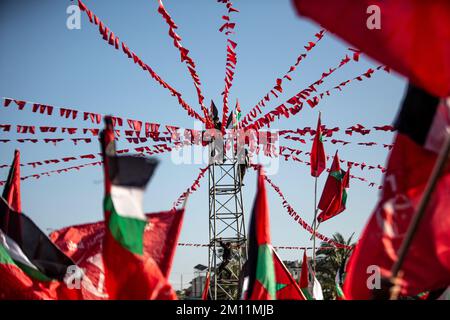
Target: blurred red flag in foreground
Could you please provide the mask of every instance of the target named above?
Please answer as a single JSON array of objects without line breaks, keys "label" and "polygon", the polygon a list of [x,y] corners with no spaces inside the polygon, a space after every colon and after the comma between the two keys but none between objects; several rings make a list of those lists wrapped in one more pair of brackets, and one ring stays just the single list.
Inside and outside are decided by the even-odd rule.
[{"label": "blurred red flag in foreground", "polygon": [[[102,245],[105,229],[103,221],[99,222],[79,225],[67,227],[53,232],[50,236],[51,240],[67,255],[75,261],[79,267],[83,268],[86,276],[87,276],[82,288],[84,299],[108,299],[108,295],[104,289],[104,275],[103,264],[101,255],[102,251]],[[175,252],[177,247],[179,234],[181,229],[184,214],[184,210],[171,211],[147,214],[148,221],[144,236],[144,258],[150,257],[156,262],[164,276],[168,279],[170,272]]]},{"label": "blurred red flag in foreground", "polygon": [[[312,18],[321,25],[371,56],[399,72],[409,78],[412,82],[437,96],[443,97],[450,95],[450,2],[443,0],[430,1],[416,0],[385,0],[381,1],[363,0],[356,1],[352,0],[292,0],[299,14]],[[379,14],[379,29],[370,29],[372,20]]]},{"label": "blurred red flag in foreground", "polygon": [[[377,270],[383,276],[389,277],[391,268],[397,259],[397,254],[402,243],[411,220],[415,212],[437,158],[437,153],[442,146],[450,124],[450,106],[446,100],[434,97],[415,87],[410,86],[396,124],[398,131],[389,159],[380,201],[370,219],[350,259],[344,286],[344,292],[347,299],[371,299],[371,286],[376,284]],[[450,161],[446,167],[427,206],[426,213],[419,226],[402,266],[403,275],[401,289],[401,294],[411,296],[424,292],[445,288],[450,285],[450,217],[449,213],[450,203]]]}]

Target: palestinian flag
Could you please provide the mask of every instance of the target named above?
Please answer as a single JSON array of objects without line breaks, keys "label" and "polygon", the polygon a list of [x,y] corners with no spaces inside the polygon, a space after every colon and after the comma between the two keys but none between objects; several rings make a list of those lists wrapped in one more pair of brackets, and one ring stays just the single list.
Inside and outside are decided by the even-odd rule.
[{"label": "palestinian flag", "polygon": [[110,299],[154,299],[162,297],[161,292],[165,292],[165,299],[174,299],[175,295],[154,259],[144,259],[144,234],[147,220],[143,210],[143,196],[145,188],[157,165],[157,161],[143,157],[131,156],[115,156],[114,131],[109,116],[106,120],[106,128],[101,135],[105,175],[105,191],[104,208],[106,229],[103,247],[103,256],[106,288]]},{"label": "palestinian flag", "polygon": [[312,147],[310,154],[311,174],[314,177],[319,177],[326,168],[326,157],[324,148],[323,143],[323,137],[321,123],[321,118],[319,113],[318,123],[317,124],[316,134],[313,142]]},{"label": "palestinian flag", "polygon": [[249,235],[248,260],[248,285],[246,296],[246,300],[275,300],[277,287],[275,269],[273,255],[273,250],[271,244],[268,203],[265,185],[264,176],[261,167],[258,172],[258,189],[254,204],[250,225]]},{"label": "palestinian flag", "polygon": [[306,300],[304,295],[299,286],[274,249],[273,250],[273,258],[275,267],[276,289],[276,300]]},{"label": "palestinian flag", "polygon": [[319,202],[318,207],[321,211],[318,216],[317,219],[319,223],[323,222],[335,216],[344,211],[346,207],[347,195],[346,189],[349,185],[350,170],[344,171],[340,168],[338,153],[336,152],[323,192]]},{"label": "palestinian flag", "polygon": [[[389,277],[393,265],[397,259],[397,254],[426,187],[440,150],[444,144],[450,125],[450,106],[447,99],[440,99],[410,84],[395,125],[398,131],[389,158],[380,199],[361,236],[349,261],[344,286],[344,292],[347,299],[371,299],[373,294],[366,284],[368,279],[367,268],[371,265],[379,266],[381,275]],[[414,236],[402,266],[403,273],[401,296],[414,296],[422,292],[438,290],[450,285],[450,217],[449,213],[450,203],[450,165],[447,165],[438,181],[426,209],[425,214]]]},{"label": "palestinian flag", "polygon": [[299,283],[300,288],[304,296],[305,296],[307,300],[314,300],[312,295],[309,289],[309,271],[306,250],[304,252],[302,263],[300,278]]},{"label": "palestinian flag", "polygon": [[319,24],[384,64],[394,69],[407,77],[418,86],[423,88],[432,94],[441,97],[450,96],[450,23],[450,2],[443,0],[435,1],[413,0],[385,0],[381,1],[365,0],[313,0],[293,0],[298,13],[313,19]]},{"label": "palestinian flag", "polygon": [[76,288],[71,289],[70,284],[77,280],[76,275],[81,276],[77,267],[73,261],[58,249],[42,231],[24,214],[20,214],[12,209],[2,197],[0,200],[0,299],[80,299],[80,291]]},{"label": "palestinian flag", "polygon": [[312,271],[312,268],[310,268],[306,254],[306,250],[305,249],[302,263],[300,279],[299,284],[301,290],[307,300],[323,300],[323,294],[321,286],[319,282]]},{"label": "palestinian flag", "polygon": [[227,121],[226,128],[230,128],[231,126],[235,129],[239,127],[239,123],[241,116],[241,111],[239,101],[237,100],[235,109],[232,111],[231,111]]},{"label": "palestinian flag", "polygon": [[20,181],[20,151],[15,149],[14,158],[6,182],[3,193],[3,197],[6,201],[15,211],[20,213],[22,210],[21,204]]}]

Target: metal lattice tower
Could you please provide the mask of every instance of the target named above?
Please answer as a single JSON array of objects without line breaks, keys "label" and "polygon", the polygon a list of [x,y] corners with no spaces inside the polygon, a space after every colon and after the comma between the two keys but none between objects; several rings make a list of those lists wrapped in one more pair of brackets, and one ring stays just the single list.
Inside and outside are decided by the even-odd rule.
[{"label": "metal lattice tower", "polygon": [[[209,170],[209,266],[211,277],[209,295],[214,300],[226,300],[239,299],[238,295],[240,282],[240,274],[243,265],[247,257],[247,249],[246,234],[244,220],[244,214],[240,166],[235,155],[229,156],[225,154],[223,163],[214,163],[210,165]],[[230,242],[232,249],[231,259],[224,271],[218,274],[219,267],[223,261],[222,257],[223,249],[220,244],[221,240],[224,243]]]}]

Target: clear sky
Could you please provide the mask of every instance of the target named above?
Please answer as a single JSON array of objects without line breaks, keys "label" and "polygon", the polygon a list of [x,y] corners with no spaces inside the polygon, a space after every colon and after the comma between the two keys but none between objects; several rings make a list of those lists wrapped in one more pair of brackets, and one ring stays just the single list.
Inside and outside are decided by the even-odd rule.
[{"label": "clear sky", "polygon": [[[96,26],[91,25],[83,14],[81,30],[67,30],[66,25],[68,1],[1,0],[0,5],[0,95],[64,107],[191,128],[194,123],[171,95],[123,55],[101,39]],[[317,24],[296,15],[289,0],[235,0],[233,5],[241,11],[235,15],[238,63],[234,84],[230,94],[230,102],[239,97],[244,114],[259,101],[274,84],[276,78],[283,75],[320,28]],[[85,0],[86,5],[143,59],[180,92],[195,110],[200,110],[192,81],[169,37],[167,26],[157,12],[157,0]],[[373,141],[390,144],[393,134],[374,131],[368,136],[344,135],[345,128],[360,123],[368,127],[393,123],[403,94],[406,81],[397,75],[380,72],[364,82],[351,84],[341,93],[336,93],[314,109],[306,107],[295,117],[275,122],[273,128],[284,129],[315,127],[318,111],[322,112],[323,125],[342,128],[335,138],[357,142]],[[22,199],[24,211],[44,230],[102,219],[102,173],[99,166],[22,182]],[[218,30],[222,23],[221,16],[226,13],[223,5],[210,0],[165,0],[165,6],[179,27],[178,32],[196,63],[206,101],[214,99],[219,107],[224,84],[226,38]],[[160,157],[161,164],[145,195],[145,211],[151,212],[169,209],[174,201],[191,183],[198,173],[199,165],[175,165],[166,154]],[[284,94],[265,108],[270,110],[320,77],[323,72],[336,65],[345,54],[349,45],[328,33],[294,73],[292,82],[284,81]],[[351,181],[346,212],[320,226],[320,231],[330,236],[336,231],[347,235],[360,233],[378,198],[378,190],[358,181]],[[271,178],[284,192],[288,200],[307,222],[311,222],[313,214],[313,181],[307,166],[280,160],[280,170]],[[34,161],[100,152],[98,143],[74,145],[69,141],[57,145],[8,143],[0,145],[0,164],[10,163],[15,148],[20,148],[23,162]],[[180,242],[204,243],[208,242],[208,198],[205,178],[200,189],[190,198],[181,235]],[[311,245],[308,234],[285,213],[277,194],[269,189],[273,245]],[[56,115],[50,117],[0,106],[0,124],[33,124],[39,126],[96,127],[80,119],[71,122]],[[207,264],[207,248],[178,248],[171,278],[175,288],[179,289],[181,272],[186,286],[197,263]],[[353,144],[338,148],[342,159],[385,165],[387,150],[380,146],[366,147]],[[350,63],[328,78],[321,88],[328,89],[343,81],[358,75],[377,63],[364,58],[358,63]],[[250,213],[255,191],[255,175],[252,171],[246,178],[244,201],[246,214]],[[34,136],[0,132],[0,139],[31,138],[71,138],[66,134],[38,134]],[[70,163],[22,169],[22,176],[84,163],[90,161],[79,161]],[[382,177],[380,172],[354,169],[353,173],[379,183]],[[282,259],[300,259],[301,251],[280,251]],[[311,144],[302,145],[297,142],[282,140],[280,144],[309,151]],[[326,153],[332,156],[339,145],[325,143]],[[6,179],[8,169],[0,169],[0,180]],[[118,148],[133,147],[121,139]],[[326,178],[323,174],[319,181],[320,191]]]}]

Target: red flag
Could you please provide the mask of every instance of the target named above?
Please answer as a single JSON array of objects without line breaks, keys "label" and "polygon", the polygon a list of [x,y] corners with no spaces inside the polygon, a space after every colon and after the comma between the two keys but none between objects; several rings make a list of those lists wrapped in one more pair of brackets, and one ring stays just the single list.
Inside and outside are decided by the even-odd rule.
[{"label": "red flag", "polygon": [[202,300],[208,300],[209,291],[210,281],[210,274],[208,271],[206,278],[205,285],[202,294]]},{"label": "red flag", "polygon": [[253,208],[249,233],[249,255],[248,262],[249,278],[247,291],[245,296],[247,300],[271,300],[276,299],[276,283],[275,268],[273,258],[270,233],[269,216],[269,210],[264,178],[265,177],[261,167],[258,171],[258,189]]},{"label": "red flag", "polygon": [[312,298],[310,291],[309,293],[309,272],[306,251],[305,249],[302,262],[301,273],[299,281],[299,286],[303,294],[306,298],[308,300],[313,300],[313,296]]},{"label": "red flag", "polygon": [[276,286],[276,299],[279,300],[306,300],[306,299],[299,286],[276,252],[277,251],[273,250],[273,259],[275,268]]},{"label": "red flag", "polygon": [[155,261],[150,256],[147,260],[144,255],[144,237],[147,221],[142,208],[142,199],[145,188],[157,165],[157,160],[133,156],[116,156],[114,141],[114,129],[110,118],[106,117],[106,127],[101,136],[105,176],[105,187],[104,210],[106,228],[102,250],[105,275],[105,287],[110,299],[137,299],[141,300],[166,299],[177,299],[175,294]]},{"label": "red flag", "polygon": [[[104,221],[72,226],[52,232],[50,235],[51,240],[68,256],[74,260],[84,270],[86,278],[82,283],[83,299],[107,299],[108,295],[104,287],[104,272],[103,263],[101,257],[103,237],[105,233]],[[184,214],[184,210],[175,211],[174,210],[156,213],[146,214],[148,220],[144,236],[144,259],[152,258],[158,265],[163,275],[168,279],[172,265],[175,252],[177,247],[179,235],[181,228]]]},{"label": "red flag", "polygon": [[321,222],[326,220],[342,212],[345,208],[346,194],[345,189],[348,185],[348,176],[341,170],[340,166],[340,162],[337,150],[331,167],[318,206],[319,209],[323,211],[318,215],[318,221]]},{"label": "red flag", "polygon": [[[299,14],[312,18],[327,29],[336,34],[378,60],[406,76],[417,85],[438,96],[446,96],[450,94],[450,23],[450,1],[396,0],[373,1],[367,0],[356,1],[350,0],[337,1],[333,0],[293,0]],[[380,23],[379,29],[372,29],[373,24],[378,19]]]},{"label": "red flag", "polygon": [[319,177],[326,167],[326,157],[325,153],[322,139],[323,139],[320,114],[319,115],[317,126],[316,133],[312,146],[310,154],[311,172],[312,177]]},{"label": "red flag", "polygon": [[10,169],[5,187],[4,186],[3,197],[10,206],[12,208],[17,212],[22,212],[21,200],[20,183],[20,150],[15,150],[13,162]]},{"label": "red flag", "polygon": [[[336,172],[336,176],[340,178],[338,189],[335,190],[335,193],[327,207],[318,215],[317,220],[321,223],[341,213],[346,209],[347,193],[346,188],[350,187],[349,186],[350,172],[350,167],[344,174],[342,170],[339,176]],[[344,176],[342,178],[342,173]]]},{"label": "red flag", "polygon": [[[380,200],[366,226],[350,260],[344,285],[344,293],[348,299],[369,299],[372,295],[368,284],[373,284],[374,273],[378,271],[381,275],[389,277],[391,268],[397,259],[397,254],[414,213],[421,198],[437,158],[437,151],[441,148],[450,124],[450,107],[446,101],[432,96],[410,85],[396,124],[398,131],[389,159]],[[431,291],[450,286],[450,217],[449,213],[450,203],[450,166],[447,166],[439,181],[427,207],[425,215],[415,234],[402,266],[403,275],[402,279],[401,294],[413,296],[425,291]],[[373,266],[380,269],[374,270]]]}]

